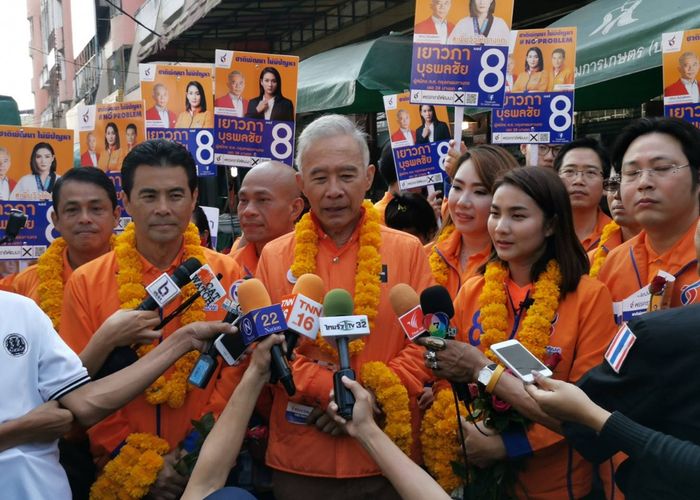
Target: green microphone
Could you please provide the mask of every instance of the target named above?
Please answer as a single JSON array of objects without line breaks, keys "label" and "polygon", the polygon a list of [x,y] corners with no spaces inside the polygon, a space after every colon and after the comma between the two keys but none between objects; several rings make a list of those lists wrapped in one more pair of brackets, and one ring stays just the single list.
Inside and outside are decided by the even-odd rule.
[{"label": "green microphone", "polygon": [[355,373],[350,366],[350,358],[348,344],[351,339],[369,334],[368,321],[366,315],[353,315],[354,306],[352,296],[345,289],[333,289],[325,295],[323,305],[323,315],[320,319],[320,330],[324,339],[336,344],[339,355],[339,368],[334,374],[334,387],[335,401],[338,407],[338,414],[347,420],[351,420],[355,400],[351,391],[345,387],[341,378],[346,375],[350,380],[355,380]]}]

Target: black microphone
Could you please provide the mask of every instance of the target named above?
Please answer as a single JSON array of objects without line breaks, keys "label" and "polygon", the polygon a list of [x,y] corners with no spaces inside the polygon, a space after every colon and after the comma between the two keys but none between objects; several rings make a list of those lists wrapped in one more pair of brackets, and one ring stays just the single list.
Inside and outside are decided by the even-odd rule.
[{"label": "black microphone", "polygon": [[369,334],[368,320],[366,316],[360,315],[352,315],[354,307],[351,295],[345,289],[333,289],[326,294],[323,304],[323,315],[320,319],[320,330],[324,339],[336,342],[339,358],[339,368],[334,374],[334,396],[338,409],[338,414],[347,420],[351,420],[355,401],[353,394],[342,382],[342,377],[345,376],[352,380],[356,379],[354,370],[350,366],[349,342],[351,338],[355,338]]},{"label": "black microphone", "polygon": [[[109,354],[100,369],[92,379],[96,380],[116,372],[132,364],[138,360],[138,356],[135,350],[130,346],[118,346]],[[162,299],[166,299],[164,305],[172,300],[179,295],[179,291],[174,290],[170,281],[161,276],[157,280],[150,284],[147,288],[153,287],[147,298],[142,301],[135,309],[145,311],[158,309],[159,303],[152,297],[151,293],[157,295]],[[170,278],[179,289],[191,281],[190,276],[202,266],[199,260],[193,257],[187,260],[183,263],[175,270]]]},{"label": "black microphone", "polygon": [[[424,326],[430,335],[441,338],[452,339],[456,336],[456,329],[449,324],[454,315],[454,308],[452,300],[446,288],[440,285],[436,285],[423,290],[420,296],[420,302],[424,317]],[[470,396],[467,384],[450,382],[452,387],[458,398],[466,403],[470,401]]]}]

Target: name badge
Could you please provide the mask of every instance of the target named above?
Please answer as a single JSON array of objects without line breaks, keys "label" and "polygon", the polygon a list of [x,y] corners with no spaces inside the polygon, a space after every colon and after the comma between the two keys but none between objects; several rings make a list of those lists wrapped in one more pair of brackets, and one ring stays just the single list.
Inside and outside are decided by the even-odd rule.
[{"label": "name badge", "polygon": [[288,402],[285,414],[286,420],[290,423],[298,425],[306,425],[306,420],[313,410],[313,407],[297,403]]}]

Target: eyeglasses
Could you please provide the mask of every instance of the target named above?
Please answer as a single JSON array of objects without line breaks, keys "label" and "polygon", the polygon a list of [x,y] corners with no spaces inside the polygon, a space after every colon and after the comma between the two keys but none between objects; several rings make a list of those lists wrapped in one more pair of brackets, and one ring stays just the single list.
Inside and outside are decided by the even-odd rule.
[{"label": "eyeglasses", "polygon": [[620,176],[615,176],[607,179],[603,181],[603,190],[609,193],[614,193],[619,191],[620,185]]},{"label": "eyeglasses", "polygon": [[580,173],[584,179],[592,181],[599,179],[603,176],[602,172],[598,169],[594,168],[590,168],[581,170],[574,168],[570,167],[566,167],[559,170],[559,174],[560,178],[567,179],[571,180],[576,178]]},{"label": "eyeglasses", "polygon": [[660,165],[649,168],[642,169],[626,170],[621,170],[621,183],[632,183],[640,181],[644,172],[648,173],[650,177],[666,178],[670,175],[677,173],[677,170],[691,166],[688,164],[678,166],[673,164],[667,165]]},{"label": "eyeglasses", "polygon": [[551,152],[552,156],[556,157],[560,151],[562,147],[563,146],[554,146],[544,145],[540,144],[539,146],[538,144],[538,156],[545,156]]}]

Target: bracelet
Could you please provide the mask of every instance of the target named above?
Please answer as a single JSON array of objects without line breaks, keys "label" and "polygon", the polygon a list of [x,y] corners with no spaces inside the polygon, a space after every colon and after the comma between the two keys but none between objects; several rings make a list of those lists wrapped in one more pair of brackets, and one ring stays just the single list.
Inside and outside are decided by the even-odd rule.
[{"label": "bracelet", "polygon": [[492,393],[500,378],[505,371],[505,367],[501,365],[498,365],[491,376],[488,384],[484,390],[488,393]]}]

